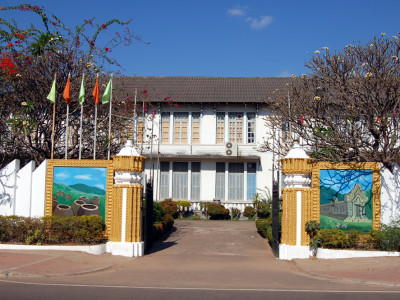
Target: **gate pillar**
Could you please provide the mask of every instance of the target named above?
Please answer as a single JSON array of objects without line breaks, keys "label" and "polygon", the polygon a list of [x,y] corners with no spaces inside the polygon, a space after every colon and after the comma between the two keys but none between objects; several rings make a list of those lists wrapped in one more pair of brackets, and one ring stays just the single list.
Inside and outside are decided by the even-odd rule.
[{"label": "gate pillar", "polygon": [[128,140],[125,145],[117,155],[113,157],[114,180],[110,212],[111,218],[109,233],[109,241],[107,244],[107,251],[113,255],[119,255],[131,257],[142,256],[144,252],[144,244],[142,235],[141,200],[143,187],[141,183],[142,175],[144,168],[144,157],[139,155],[134,146],[132,141]]},{"label": "gate pillar", "polygon": [[309,258],[311,253],[308,245],[309,239],[305,230],[305,225],[307,221],[311,220],[312,210],[312,194],[311,186],[312,160],[296,141],[286,157],[281,160],[282,168],[282,172],[285,176],[284,182],[285,186],[282,190],[282,218],[281,222],[282,230],[281,243],[279,246],[279,258],[288,260],[296,258]]}]

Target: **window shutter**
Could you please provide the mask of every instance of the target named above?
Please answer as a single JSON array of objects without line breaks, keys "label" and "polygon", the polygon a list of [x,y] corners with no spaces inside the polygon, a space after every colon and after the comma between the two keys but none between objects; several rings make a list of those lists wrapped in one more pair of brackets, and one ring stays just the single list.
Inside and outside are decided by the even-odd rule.
[{"label": "window shutter", "polygon": [[169,197],[169,162],[161,162],[160,165],[160,197],[161,199]]},{"label": "window shutter", "polygon": [[199,200],[200,198],[200,162],[192,162],[191,179],[191,199],[195,200]]},{"label": "window shutter", "polygon": [[224,200],[225,198],[225,163],[223,162],[217,162],[216,165],[216,180],[215,189],[216,187],[215,195],[217,199]]}]

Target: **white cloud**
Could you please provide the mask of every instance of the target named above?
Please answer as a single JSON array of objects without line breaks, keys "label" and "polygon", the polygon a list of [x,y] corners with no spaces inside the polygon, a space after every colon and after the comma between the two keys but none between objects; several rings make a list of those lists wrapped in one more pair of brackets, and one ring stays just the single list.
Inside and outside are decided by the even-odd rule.
[{"label": "white cloud", "polygon": [[246,21],[250,22],[250,26],[255,29],[261,29],[268,25],[272,23],[273,19],[273,17],[269,16],[262,16],[258,19],[250,17],[246,19],[248,20]]},{"label": "white cloud", "polygon": [[243,7],[237,6],[234,8],[228,9],[228,14],[231,16],[241,16],[245,15],[247,11],[247,7]]},{"label": "white cloud", "polygon": [[291,73],[287,71],[285,71],[281,72],[278,76],[279,77],[290,77],[291,75]]},{"label": "white cloud", "polygon": [[78,175],[74,176],[74,179],[83,180],[92,180],[92,178],[91,174],[81,174],[83,175]]},{"label": "white cloud", "polygon": [[63,173],[56,173],[55,176],[58,180],[62,180],[66,179],[70,177],[69,174]]},{"label": "white cloud", "polygon": [[94,186],[103,190],[105,190],[105,188],[103,184],[97,184]]}]

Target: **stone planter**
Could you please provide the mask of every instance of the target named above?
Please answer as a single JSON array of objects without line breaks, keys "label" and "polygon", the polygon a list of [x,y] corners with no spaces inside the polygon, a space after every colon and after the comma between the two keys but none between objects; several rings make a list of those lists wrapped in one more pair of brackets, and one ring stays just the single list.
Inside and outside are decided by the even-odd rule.
[{"label": "stone planter", "polygon": [[80,206],[77,213],[78,216],[87,215],[87,216],[94,215],[99,215],[100,217],[100,211],[98,206],[93,204],[84,204]]},{"label": "stone planter", "polygon": [[66,217],[70,217],[74,215],[72,209],[71,210],[71,206],[68,205],[58,204],[55,208],[53,212],[53,215],[56,216]]},{"label": "stone planter", "polygon": [[86,202],[82,200],[78,199],[74,201],[71,206],[72,208],[72,210],[75,216],[76,216],[81,205],[87,204],[86,203]]}]

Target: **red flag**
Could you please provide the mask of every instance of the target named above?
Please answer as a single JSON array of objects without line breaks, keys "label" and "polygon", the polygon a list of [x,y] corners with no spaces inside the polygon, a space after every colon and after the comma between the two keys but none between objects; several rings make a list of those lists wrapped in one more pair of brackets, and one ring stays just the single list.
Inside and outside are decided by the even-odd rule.
[{"label": "red flag", "polygon": [[70,104],[71,100],[70,93],[70,76],[69,76],[63,93],[63,96],[66,101],[67,104]]},{"label": "red flag", "polygon": [[99,89],[98,76],[96,79],[96,84],[94,89],[92,93],[93,96],[95,100],[95,104],[98,104],[99,102]]}]

